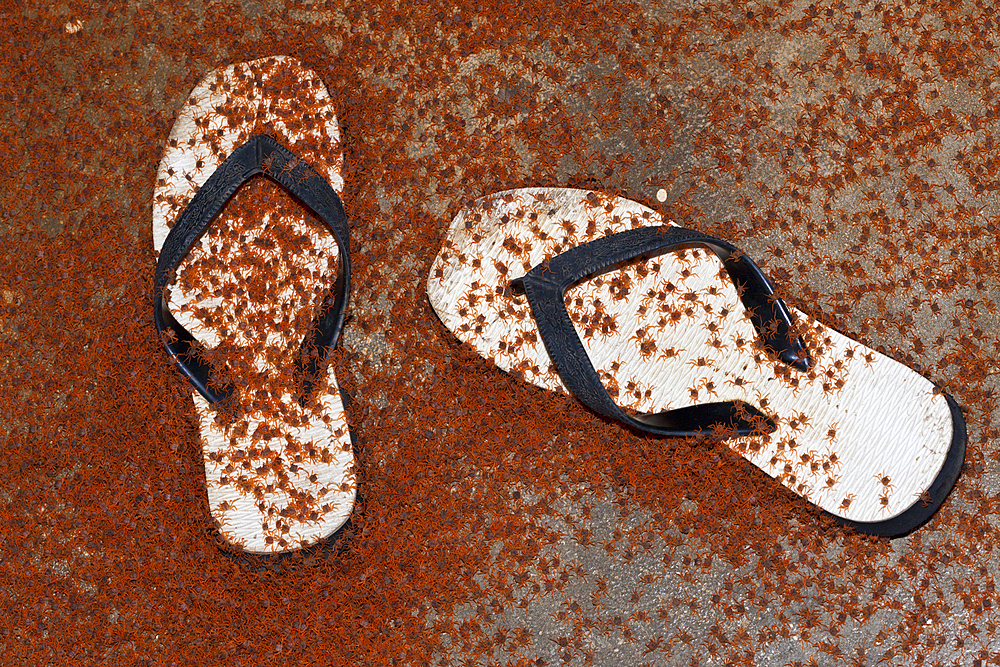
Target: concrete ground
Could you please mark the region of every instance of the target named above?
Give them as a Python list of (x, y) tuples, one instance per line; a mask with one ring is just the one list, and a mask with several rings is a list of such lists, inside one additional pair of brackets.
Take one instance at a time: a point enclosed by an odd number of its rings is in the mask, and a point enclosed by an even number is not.
[[(529, 6), (256, 1), (164, 3), (135, 0), (116, 7), (78, 1), (0, 10), (6, 34), (0, 79), (0, 229), (6, 250), (0, 284), (0, 351), (4, 351), (0, 568), (0, 653), (16, 664), (233, 663), (622, 665), (1000, 664), (994, 540), (1000, 487), (996, 434), (998, 243), (1000, 26), (989, 3), (858, 1), (550, 3)], [(479, 362), (437, 323), (422, 295), (424, 279), (452, 216), (464, 202), (497, 190), (533, 184), (611, 190), (664, 212), (678, 223), (733, 240), (765, 269), (791, 303), (944, 386), (963, 408), (969, 428), (967, 468), (944, 508), (925, 526), (900, 540), (876, 540), (846, 532), (719, 447), (666, 443), (605, 424), (568, 399), (547, 398)], [(347, 545), (311, 555), (293, 569), (259, 572), (219, 551), (199, 497), (199, 458), (187, 390), (164, 359), (147, 314), (152, 271), (150, 200), (160, 149), (191, 85), (217, 66), (274, 53), (295, 54), (321, 75), (339, 106), (347, 160), (345, 196), (359, 265), (341, 358), (361, 452), (362, 504)], [(495, 440), (511, 457), (482, 448), (479, 440)]]

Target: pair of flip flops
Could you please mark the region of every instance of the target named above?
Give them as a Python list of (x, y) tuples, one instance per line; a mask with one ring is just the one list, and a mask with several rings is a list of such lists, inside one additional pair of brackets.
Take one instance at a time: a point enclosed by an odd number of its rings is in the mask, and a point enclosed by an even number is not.
[[(964, 459), (965, 425), (956, 403), (921, 375), (784, 305), (761, 270), (733, 244), (672, 225), (657, 212), (626, 199), (573, 189), (533, 188), (495, 193), (468, 206), (456, 216), (427, 281), (430, 300), (446, 327), (499, 367), (547, 390), (571, 392), (593, 411), (638, 430), (661, 435), (718, 437), (782, 484), (845, 524), (874, 535), (904, 535), (932, 516), (954, 484)], [(320, 78), (292, 59), (277, 57), (232, 66), (208, 75), (193, 91), (174, 125), (159, 171), (154, 203), (156, 321), (167, 350), (192, 385), (201, 430), (209, 508), (225, 540), (253, 554), (289, 551), (330, 537), (347, 522), (357, 493), (351, 435), (335, 378), (325, 361), (341, 333), (350, 289), (350, 251), (346, 216), (336, 192), (343, 187), (337, 118)]]

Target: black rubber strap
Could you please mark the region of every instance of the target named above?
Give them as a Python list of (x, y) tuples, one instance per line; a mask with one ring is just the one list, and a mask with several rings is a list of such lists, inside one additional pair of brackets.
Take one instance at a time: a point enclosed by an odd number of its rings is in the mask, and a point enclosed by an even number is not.
[(607, 236), (575, 247), (533, 268), (523, 277), (510, 282), (513, 288), (524, 288), (544, 344), (567, 388), (582, 402), (596, 412), (644, 431), (660, 435), (687, 436), (705, 432), (719, 423), (734, 428), (740, 436), (760, 431), (761, 420), (769, 421), (765, 415), (749, 404), (731, 401), (703, 404), (652, 414), (631, 416), (616, 405), (603, 385), (569, 316), (564, 300), (565, 290), (579, 280), (645, 254), (659, 253), (683, 246), (704, 245), (713, 250), (722, 260), (737, 289), (757, 332), (759, 341), (765, 349), (799, 370), (807, 370), (812, 363), (800, 337), (792, 335), (794, 331), (791, 314), (767, 278), (749, 258), (725, 241), (687, 229), (671, 226), (655, 226), (635, 229)]
[(319, 367), (337, 343), (343, 327), (350, 290), (350, 256), (348, 220), (341, 201), (327, 180), (303, 160), (268, 135), (255, 135), (234, 150), (196, 193), (170, 231), (159, 254), (154, 277), (154, 315), (157, 328), (169, 353), (181, 371), (210, 404), (223, 404), (232, 400), (236, 387), (214, 383), (211, 366), (196, 353), (197, 346), (194, 336), (180, 325), (169, 311), (163, 293), (170, 275), (241, 184), (257, 174), (264, 174), (282, 186), (316, 214), (326, 225), (337, 241), (340, 253), (338, 274), (335, 284), (324, 299), (312, 328), (301, 345), (296, 370), (301, 383), (299, 401), (303, 404), (317, 382)]

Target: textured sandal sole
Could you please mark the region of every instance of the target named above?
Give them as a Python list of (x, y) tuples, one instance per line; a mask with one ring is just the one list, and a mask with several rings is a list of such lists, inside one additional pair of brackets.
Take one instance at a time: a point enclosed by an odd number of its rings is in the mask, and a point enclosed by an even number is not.
[[(345, 413), (332, 368), (327, 370), (318, 398), (318, 409), (306, 415), (306, 423), (277, 423), (268, 411), (252, 413), (238, 425), (221, 426), (214, 408), (196, 391), (193, 398), (201, 426), (209, 508), (225, 540), (251, 553), (276, 553), (312, 544), (333, 534), (348, 520), (356, 497), (353, 451)], [(288, 314), (303, 310), (303, 298), (313, 300), (334, 282), (339, 248), (333, 238), (292, 204), (252, 217), (245, 197), (268, 184), (250, 182), (239, 190), (220, 215), (229, 232), (213, 223), (182, 263), (170, 292), (169, 305), (177, 320), (210, 350), (225, 342), (249, 349), (258, 371), (274, 376), (289, 364)], [(157, 251), (188, 202), (233, 149), (255, 134), (268, 133), (314, 167), (339, 192), (343, 186), (339, 127), (326, 90), (318, 76), (290, 58), (274, 57), (226, 67), (209, 74), (195, 87), (176, 120), (160, 165), (154, 198), (153, 235)], [(290, 394), (276, 397), (288, 411), (296, 411)], [(287, 250), (290, 257), (275, 256)]]
[[(626, 410), (649, 413), (713, 401), (742, 400), (770, 416), (778, 428), (768, 435), (728, 439), (729, 446), (787, 487), (839, 519), (851, 522), (888, 524), (922, 502), (932, 488), (946, 495), (958, 472), (949, 468), (944, 491), (939, 490), (946, 461), (964, 455), (964, 422), (947, 397), (917, 373), (793, 309), (816, 365), (806, 374), (774, 360), (754, 346), (756, 332), (718, 258), (708, 249), (692, 249), (644, 259), (583, 281), (566, 292), (566, 305), (596, 370), (617, 403)], [(579, 190), (532, 188), (497, 193), (476, 201), (457, 215), (430, 273), (427, 287), (431, 303), (447, 328), (502, 369), (548, 390), (566, 391), (546, 351), (525, 298), (506, 289), (509, 282), (554, 255), (591, 240), (636, 227), (666, 224), (659, 213), (629, 200)]]

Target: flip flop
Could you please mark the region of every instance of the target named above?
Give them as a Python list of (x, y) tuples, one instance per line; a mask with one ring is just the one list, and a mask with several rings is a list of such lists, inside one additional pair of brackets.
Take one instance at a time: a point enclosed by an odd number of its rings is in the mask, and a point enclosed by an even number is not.
[(156, 324), (170, 357), (195, 388), (193, 398), (200, 425), (209, 509), (222, 536), (232, 545), (255, 554), (279, 553), (313, 544), (336, 533), (348, 521), (356, 496), (353, 444), (334, 371), (325, 362), (342, 330), (350, 288), (349, 229), (337, 191), (343, 188), (339, 127), (327, 90), (316, 74), (289, 57), (272, 57), (226, 67), (209, 74), (194, 88), (175, 121), (159, 169), (153, 204), (153, 240), (158, 255), (154, 288)]
[(844, 524), (873, 535), (897, 537), (924, 523), (940, 506), (956, 480), (965, 457), (965, 422), (955, 401), (917, 373), (785, 305), (761, 270), (732, 244), (664, 222), (660, 214), (633, 201), (574, 189), (532, 188), (500, 192), (481, 199), (458, 212), (427, 281), (430, 301), (444, 324), (462, 341), (504, 370), (546, 389), (571, 393), (592, 410), (641, 431), (668, 436), (716, 435), (755, 465)]

